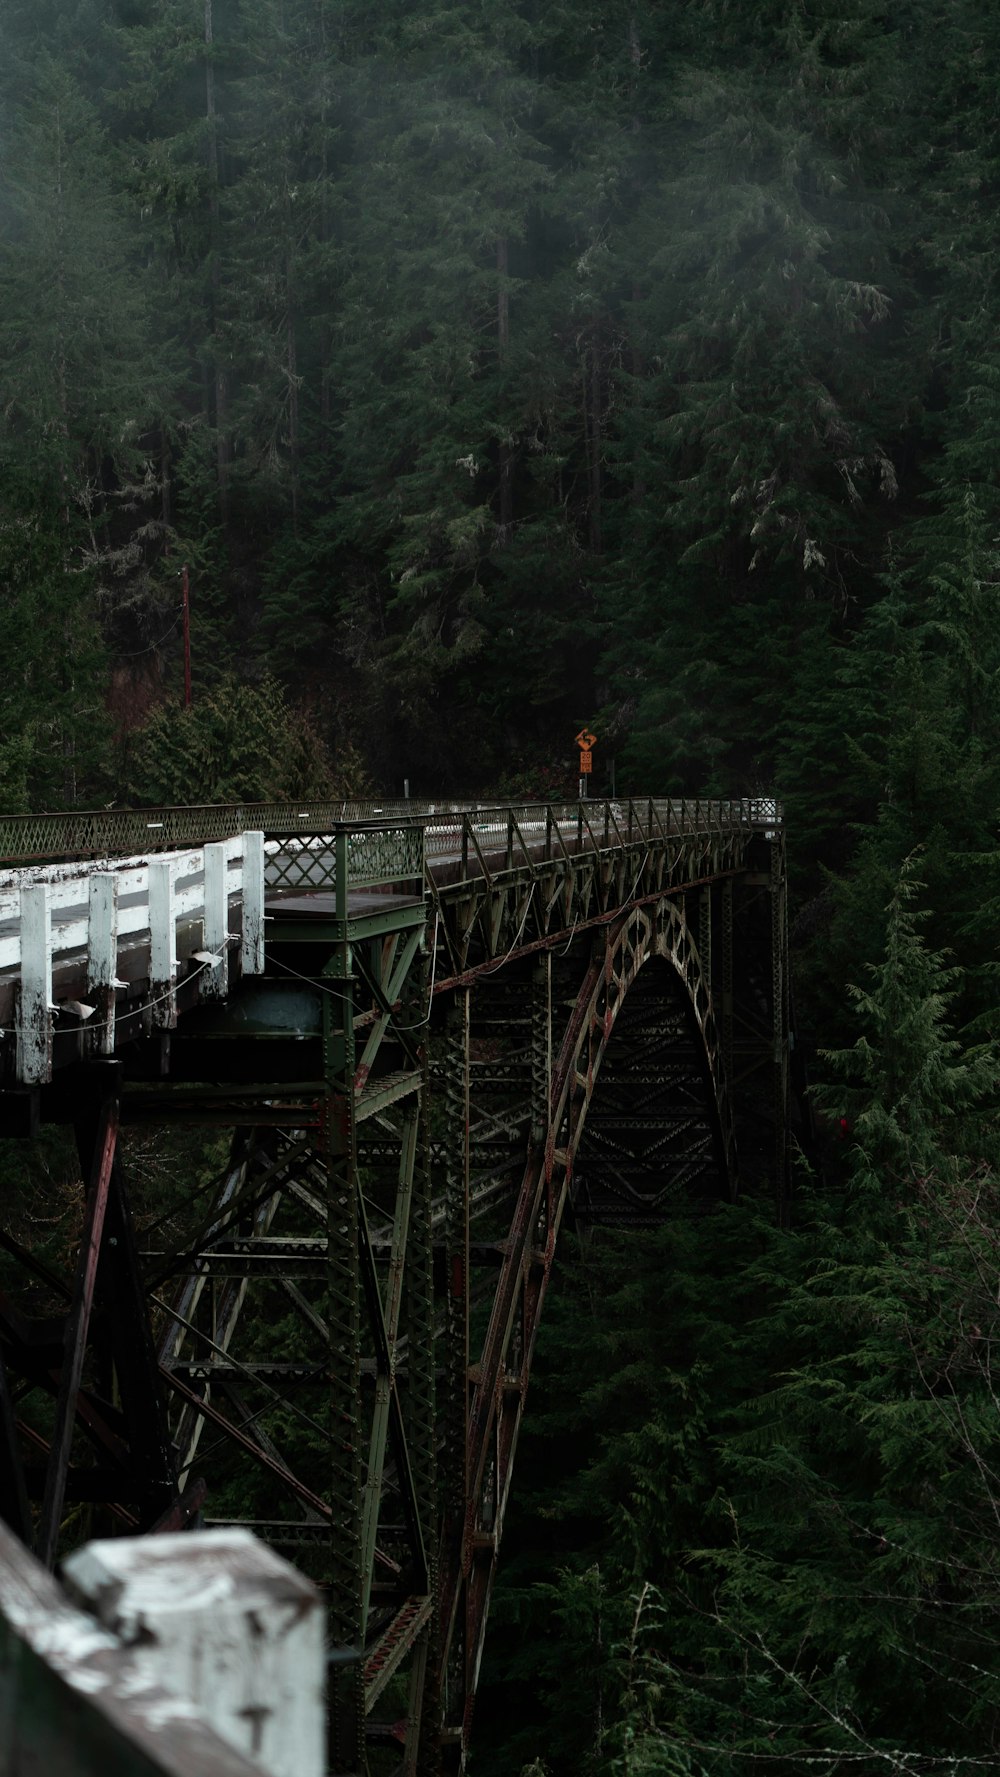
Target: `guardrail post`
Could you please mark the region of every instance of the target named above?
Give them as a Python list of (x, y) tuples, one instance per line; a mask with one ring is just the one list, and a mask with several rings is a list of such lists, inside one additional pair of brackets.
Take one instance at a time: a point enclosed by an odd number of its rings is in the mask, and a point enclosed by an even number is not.
[(335, 914), (338, 921), (346, 921), (348, 906), (349, 832), (345, 827), (338, 827), (335, 834)]
[(513, 868), (513, 817), (512, 810), (508, 809), (507, 816), (506, 868), (509, 870)]
[(95, 1033), (98, 1037), (98, 1051), (105, 1056), (113, 1055), (115, 1046), (116, 987), (117, 971), (117, 902), (118, 880), (115, 874), (98, 872), (89, 877), (88, 966), (88, 992), (94, 1000), (99, 1026)]
[(17, 1017), (17, 1075), (26, 1084), (40, 1084), (52, 1078), (52, 1024), (50, 1010), (52, 971), (52, 945), (50, 891), (46, 883), (23, 885), (20, 894), (20, 989)]
[(92, 1541), (74, 1553), (63, 1566), (69, 1592), (127, 1647), (134, 1644), (148, 1678), (176, 1694), (234, 1748), (255, 1759), (273, 1777), (322, 1777), (325, 1770), (325, 1662), (323, 1601), (313, 1583), (243, 1529)]
[[(225, 1742), (188, 1700), (160, 1686), (142, 1645), (128, 1647), (69, 1602), (65, 1592), (8, 1529), (0, 1523), (0, 1668), (3, 1696), (2, 1763), (3, 1771), (43, 1772), (52, 1777), (100, 1777), (112, 1771), (138, 1777), (208, 1777), (261, 1777), (261, 1765)], [(192, 1555), (201, 1538), (188, 1537)]]
[(172, 859), (156, 859), (148, 862), (148, 893), (151, 949), (150, 966), (150, 1009), (153, 1026), (164, 1029), (173, 1028), (176, 1023), (176, 902)]
[(242, 973), (247, 974), (262, 974), (264, 970), (264, 935), (265, 853), (263, 832), (250, 830), (243, 834), (242, 873), (242, 942), (241, 951)]
[(228, 990), (228, 846), (217, 842), (204, 846), (204, 914), (203, 933), (205, 950), (220, 957), (219, 963), (207, 966), (201, 985), (201, 995), (206, 998), (224, 998)]

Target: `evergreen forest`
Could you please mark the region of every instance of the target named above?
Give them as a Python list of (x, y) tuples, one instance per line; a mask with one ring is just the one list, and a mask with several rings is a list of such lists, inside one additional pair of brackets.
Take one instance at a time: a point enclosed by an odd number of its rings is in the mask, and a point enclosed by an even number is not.
[[(819, 1142), (799, 1163), (791, 1221), (776, 1216), (770, 1193), (636, 1237), (567, 1236), (536, 1367), (478, 1711), (474, 1777), (960, 1777), (1000, 1769), (1000, 1212), (1000, 958), (1000, 246), (1000, 11), (983, 0), (185, 0), (4, 0), (0, 20), (0, 811), (377, 793), (538, 798), (575, 792), (577, 728), (596, 731), (594, 793), (780, 796), (791, 855), (795, 984)], [(182, 570), (191, 586), (192, 702), (184, 706)]]

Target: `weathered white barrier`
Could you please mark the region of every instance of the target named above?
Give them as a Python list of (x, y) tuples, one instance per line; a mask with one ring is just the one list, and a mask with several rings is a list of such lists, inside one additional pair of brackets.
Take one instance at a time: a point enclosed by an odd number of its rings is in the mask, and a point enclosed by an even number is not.
[[(199, 994), (202, 998), (224, 997), (229, 989), (230, 907), (238, 906), (241, 973), (261, 974), (264, 960), (264, 845), (262, 833), (251, 832), (189, 850), (111, 862), (102, 868), (91, 863), (34, 866), (0, 872), (0, 970), (17, 975), (17, 1079), (29, 1085), (51, 1078), (54, 1015), (83, 1020), (98, 1054), (115, 1053), (116, 991), (125, 985), (126, 956), (139, 952), (142, 976), (148, 980), (147, 1010), (150, 1024), (169, 1030), (176, 1020), (176, 990), (181, 966), (193, 963), (200, 973)], [(58, 979), (86, 970), (86, 1001), (59, 996)]]
[(67, 1562), (67, 1585), (78, 1599), (86, 1598), (97, 1616), (82, 1610), (0, 1522), (0, 1777), (262, 1777), (321, 1777), (325, 1767), (324, 1614), (321, 1597), (311, 1583), (246, 1532), (211, 1532), (104, 1542), (87, 1545)]
[(173, 1694), (138, 1667), (136, 1650), (125, 1649), (116, 1637), (70, 1603), (48, 1571), (0, 1523), (0, 1777), (170, 1777), (260, 1777), (260, 1765), (227, 1743), (187, 1700)]
[(226, 1741), (257, 1759), (271, 1777), (323, 1777), (325, 1766), (325, 1616), (319, 1593), (310, 1581), (244, 1529), (96, 1541), (81, 1548), (64, 1563), (64, 1580), (69, 1592), (127, 1647), (135, 1648), (138, 1672), (188, 1700)]

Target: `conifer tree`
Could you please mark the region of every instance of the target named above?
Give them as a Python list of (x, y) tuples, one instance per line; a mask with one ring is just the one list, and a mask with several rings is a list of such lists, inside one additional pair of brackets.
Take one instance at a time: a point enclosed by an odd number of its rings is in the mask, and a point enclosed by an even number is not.
[(43, 47), (22, 70), (23, 87), (5, 98), (9, 143), (0, 176), (5, 229), (0, 244), (0, 468), (0, 548), (5, 559), (4, 595), (8, 605), (7, 733), (19, 752), (22, 793), (46, 805), (73, 804), (104, 750), (102, 624), (148, 599), (148, 569), (160, 546), (149, 438), (168, 399), (168, 363), (152, 341), (148, 310), (131, 253), (127, 212), (114, 185), (108, 149), (98, 119), (69, 72)]
[(845, 9), (813, 1), (797, 7), (711, 8), (714, 33), (694, 51), (674, 94), (674, 123), (664, 145), (659, 189), (647, 200), (636, 231), (649, 270), (631, 317), (649, 373), (627, 418), (646, 491), (634, 516), (635, 542), (623, 552), (620, 605), (626, 651), (637, 631), (653, 638), (652, 667), (629, 686), (631, 663), (618, 683), (640, 709), (631, 757), (648, 780), (653, 740), (689, 784), (711, 778), (715, 761), (751, 788), (756, 756), (770, 776), (778, 717), (795, 697), (799, 637), (827, 652), (811, 606), (822, 601), (842, 618), (859, 596), (856, 567), (892, 513), (899, 486), (893, 446), (922, 366), (908, 339), (905, 360), (899, 349), (909, 296), (895, 253), (889, 118), (899, 102), (893, 63), (898, 47), (882, 5), (860, 0)]

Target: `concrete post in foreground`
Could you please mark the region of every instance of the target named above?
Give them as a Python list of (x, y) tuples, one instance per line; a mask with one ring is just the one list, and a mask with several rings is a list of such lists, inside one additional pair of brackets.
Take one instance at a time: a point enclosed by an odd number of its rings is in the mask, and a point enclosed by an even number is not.
[(325, 1617), (320, 1595), (312, 1583), (246, 1531), (235, 1529), (140, 1538), (118, 1538), (91, 1542), (64, 1562), (64, 1581), (70, 1593), (130, 1650), (144, 1676), (188, 1701), (226, 1742), (257, 1761), (273, 1777), (323, 1777), (325, 1766)]
[(171, 1693), (137, 1669), (137, 1651), (124, 1649), (112, 1634), (69, 1603), (57, 1581), (0, 1522), (0, 1777), (260, 1777), (261, 1766), (220, 1737), (188, 1700)]

